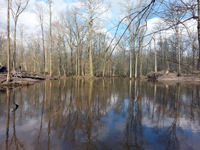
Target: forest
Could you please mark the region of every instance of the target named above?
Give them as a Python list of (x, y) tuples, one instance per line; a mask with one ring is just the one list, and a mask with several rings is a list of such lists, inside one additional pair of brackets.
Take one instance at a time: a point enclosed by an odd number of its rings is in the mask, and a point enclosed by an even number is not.
[[(182, 73), (191, 73), (195, 71), (200, 71), (199, 49), (200, 23), (200, 5), (198, 0), (138, 0), (137, 2), (133, 0), (124, 0), (119, 3), (120, 9), (118, 14), (114, 15), (110, 18), (109, 13), (112, 9), (112, 0), (77, 0), (73, 1), (74, 5), (67, 6), (64, 11), (57, 11), (54, 0), (41, 1), (29, 0), (3, 0), (0, 5), (0, 14), (1, 20), (6, 20), (6, 22), (0, 21), (0, 65), (7, 67), (9, 77), (10, 70), (20, 70), (53, 76), (70, 76), (109, 77), (120, 76), (138, 78), (145, 76), (150, 72), (164, 71), (169, 72), (175, 72), (178, 76)], [(29, 32), (29, 27), (18, 22), (23, 15), (28, 10), (32, 12), (37, 19), (37, 27), (34, 32)], [(5, 9), (8, 13), (3, 16)]]

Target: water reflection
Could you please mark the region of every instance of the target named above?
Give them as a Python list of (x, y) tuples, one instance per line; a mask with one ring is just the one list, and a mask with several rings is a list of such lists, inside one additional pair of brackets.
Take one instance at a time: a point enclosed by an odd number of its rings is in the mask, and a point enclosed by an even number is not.
[[(101, 79), (93, 81), (88, 81), (77, 79), (69, 79), (71, 80), (52, 81), (48, 81), (28, 87), (14, 89), (12, 90), (8, 89), (0, 95), (0, 124), (0, 149), (56, 149), (150, 149), (198, 149), (200, 145), (200, 130), (199, 126), (200, 104), (199, 85), (183, 85), (179, 84), (171, 85), (162, 85), (158, 83), (149, 83), (125, 79)], [(17, 110), (12, 101), (20, 105)]]

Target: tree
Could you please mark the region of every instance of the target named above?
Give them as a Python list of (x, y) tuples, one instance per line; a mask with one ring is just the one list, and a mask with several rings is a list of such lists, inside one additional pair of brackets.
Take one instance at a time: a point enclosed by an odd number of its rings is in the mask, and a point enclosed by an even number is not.
[(14, 0), (12, 3), (12, 7), (11, 9), (12, 15), (14, 22), (14, 37), (13, 52), (13, 68), (15, 71), (16, 67), (16, 31), (18, 19), (20, 15), (27, 7), (30, 0)]
[(196, 69), (200, 71), (200, 1), (198, 0), (197, 0), (198, 4), (198, 23), (197, 27), (198, 31), (198, 37), (199, 51), (198, 64), (197, 66), (199, 67)]
[(155, 33), (154, 36), (154, 46), (155, 60), (155, 73), (157, 73), (157, 57), (156, 46), (156, 42)]
[(52, 46), (53, 48), (52, 41), (52, 9), (51, 11), (52, 7), (52, 0), (48, 0), (49, 8), (49, 29), (50, 43), (50, 74), (51, 78), (53, 74), (52, 71)]
[(132, 19), (134, 17), (130, 15), (133, 13), (134, 3), (131, 1), (125, 1), (125, 4), (122, 4), (124, 9), (123, 11), (122, 9), (123, 12), (126, 11), (128, 17), (127, 18), (128, 24), (130, 24), (129, 29), (128, 27), (129, 35), (129, 76), (130, 80), (132, 78), (133, 64), (133, 54), (135, 47), (135, 40), (134, 36), (135, 32), (134, 26), (135, 26), (133, 21), (132, 23)]
[(168, 24), (169, 24), (174, 27), (174, 28), (176, 35), (177, 42), (178, 56), (178, 71), (177, 75), (180, 76), (181, 74), (181, 67), (180, 63), (181, 63), (180, 42), (180, 31), (179, 27), (180, 29), (179, 23), (180, 25), (181, 20), (185, 18), (186, 14), (187, 11), (184, 10), (178, 1), (179, 0), (175, 0), (171, 2), (169, 2), (169, 5), (167, 5), (164, 15), (165, 19), (163, 20), (166, 20)]
[(43, 67), (44, 72), (47, 72), (47, 52), (45, 48), (44, 35), (44, 5), (43, 7), (42, 3), (36, 3), (36, 8), (35, 13), (37, 16), (38, 17), (41, 30), (42, 38), (42, 42), (43, 56), (43, 65), (44, 69)]
[[(87, 0), (79, 0), (83, 5), (85, 8), (84, 10), (83, 8), (82, 15), (80, 12), (79, 15), (80, 15), (87, 21), (88, 25), (89, 42), (89, 76), (93, 77), (94, 76), (93, 69), (93, 60), (92, 55), (93, 51), (92, 44), (92, 40), (93, 32), (92, 34), (94, 20), (95, 20), (109, 9), (109, 7), (108, 7), (104, 10), (101, 9), (102, 5), (103, 7), (104, 0), (93, 0), (95, 1)], [(85, 17), (85, 13), (87, 14)]]
[(10, 8), (10, 1), (8, 0), (7, 3), (7, 82), (9, 82), (11, 78), (10, 71), (10, 20), (9, 22), (10, 18), (10, 12), (9, 14)]

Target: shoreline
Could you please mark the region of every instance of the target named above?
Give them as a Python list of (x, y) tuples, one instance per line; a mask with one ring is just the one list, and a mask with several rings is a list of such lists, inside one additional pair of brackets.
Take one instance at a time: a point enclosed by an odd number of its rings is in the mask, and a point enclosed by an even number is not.
[[(179, 83), (186, 84), (200, 84), (200, 75), (196, 74), (198, 75), (189, 74), (191, 75), (182, 74), (184, 75), (178, 77), (176, 73), (167, 73), (169, 74), (164, 74), (160, 75), (155, 79), (148, 78), (148, 75), (145, 79), (144, 77), (138, 80), (140, 80), (145, 81), (143, 80), (157, 82), (167, 84), (175, 84)], [(1, 88), (12, 87), (12, 88), (16, 87), (20, 87), (33, 85), (37, 83), (39, 83), (45, 80), (54, 80), (67, 79), (71, 77), (60, 76), (62, 77), (49, 77), (49, 76), (37, 78), (23, 77), (24, 78), (16, 77), (11, 77), (11, 82), (7, 82), (6, 80), (7, 76), (5, 75), (0, 74), (0, 86)], [(74, 76), (71, 78), (83, 79), (88, 80), (92, 80), (101, 78), (103, 77), (91, 77), (93, 78), (82, 76)], [(109, 78), (111, 77), (107, 77), (105, 78)], [(118, 78), (120, 78), (119, 76)], [(133, 77), (132, 79), (134, 79)]]

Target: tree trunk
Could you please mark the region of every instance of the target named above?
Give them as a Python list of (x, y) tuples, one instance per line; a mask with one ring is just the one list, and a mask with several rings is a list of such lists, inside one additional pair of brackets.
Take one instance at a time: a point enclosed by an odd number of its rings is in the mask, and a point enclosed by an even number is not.
[(197, 25), (198, 31), (198, 37), (199, 51), (199, 56), (198, 61), (197, 70), (200, 71), (200, 1), (198, 0), (198, 27)]
[(7, 3), (7, 82), (9, 82), (11, 78), (10, 71), (10, 15), (9, 11), (10, 7), (9, 4), (10, 6), (10, 1), (8, 0)]
[(52, 21), (52, 17), (51, 6), (52, 1), (50, 0), (48, 0), (49, 4), (49, 8), (50, 18), (49, 22), (50, 20), (49, 24), (50, 22), (49, 27), (50, 41), (50, 75), (52, 78), (53, 73), (52, 75), (52, 28), (51, 30), (52, 26), (51, 28)]
[(137, 34), (137, 44), (136, 42), (137, 46), (136, 44), (135, 58), (135, 80), (137, 77), (137, 73), (138, 75), (137, 69), (138, 71), (137, 67), (138, 65), (138, 61), (139, 47), (139, 38)]
[(135, 56), (136, 54), (135, 59), (135, 80), (137, 77), (137, 71), (138, 59), (138, 52), (136, 52)]
[(42, 43), (43, 53), (43, 57), (44, 61), (43, 59), (44, 63), (43, 61), (44, 65), (44, 69), (43, 67), (45, 73), (46, 71), (47, 73), (47, 52), (45, 48), (44, 39), (44, 35), (43, 22), (41, 24), (42, 38)]
[(155, 58), (155, 73), (157, 73), (157, 55), (156, 52), (157, 54), (156, 49), (156, 44), (155, 33), (154, 36), (154, 46)]
[(89, 24), (89, 47), (90, 45), (89, 50), (89, 58), (90, 72), (90, 76), (93, 77), (94, 76), (93, 73), (93, 67), (92, 54), (92, 19), (90, 19)]
[(13, 51), (13, 70), (17, 69), (16, 68), (16, 30), (17, 22), (18, 18), (16, 16), (14, 19), (14, 38)]
[(141, 49), (141, 53), (140, 66), (140, 79), (143, 75), (143, 37), (142, 40)]
[(129, 27), (129, 37), (130, 35), (129, 39), (130, 41), (129, 42), (130, 46), (129, 59), (130, 59), (129, 62), (129, 68), (130, 72), (129, 77), (131, 80), (132, 76), (132, 42), (133, 38), (132, 40), (132, 35), (131, 24)]
[(177, 24), (176, 29), (177, 38), (178, 46), (178, 74), (176, 75), (180, 76), (181, 75), (181, 71), (180, 60), (181, 59), (180, 54), (180, 38), (179, 31), (179, 27)]

